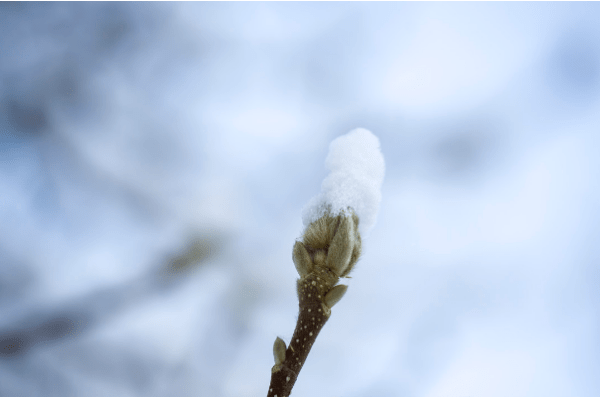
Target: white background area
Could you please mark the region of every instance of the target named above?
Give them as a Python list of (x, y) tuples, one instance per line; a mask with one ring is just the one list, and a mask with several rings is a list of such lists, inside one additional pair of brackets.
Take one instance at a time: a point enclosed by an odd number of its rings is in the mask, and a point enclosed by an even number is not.
[[(273, 360), (272, 345), (278, 335), (289, 343), (297, 318), (296, 273), (291, 257), (293, 244), (303, 230), (301, 208), (320, 191), (330, 141), (357, 127), (367, 128), (377, 136), (387, 165), (377, 223), (363, 243), (363, 256), (347, 281), (349, 288), (320, 334), (293, 389), (293, 396), (354, 397), (391, 396), (416, 397), (592, 397), (600, 395), (600, 210), (600, 3), (63, 3), (9, 3), (0, 5), (0, 396), (239, 397), (266, 396)], [(195, 235), (211, 252), (175, 282), (162, 287), (152, 272), (183, 251)]]

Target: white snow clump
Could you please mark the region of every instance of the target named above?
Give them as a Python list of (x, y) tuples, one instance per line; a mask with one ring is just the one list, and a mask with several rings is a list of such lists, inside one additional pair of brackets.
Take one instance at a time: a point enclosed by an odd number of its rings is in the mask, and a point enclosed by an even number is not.
[(322, 217), (329, 208), (333, 217), (339, 215), (342, 210), (351, 207), (359, 217), (359, 229), (361, 236), (365, 237), (375, 224), (381, 198), (381, 188), (385, 171), (385, 165), (378, 138), (368, 130), (361, 128), (357, 128), (337, 138), (330, 143), (328, 155), (326, 159), (326, 166), (330, 172), (322, 182), (320, 194), (312, 198), (302, 210), (303, 223), (305, 228), (312, 222)]

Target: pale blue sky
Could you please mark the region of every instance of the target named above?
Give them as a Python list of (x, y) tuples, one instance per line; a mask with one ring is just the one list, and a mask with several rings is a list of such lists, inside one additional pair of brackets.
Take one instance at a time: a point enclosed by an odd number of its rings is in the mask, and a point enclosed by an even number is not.
[[(302, 230), (301, 209), (321, 188), (329, 142), (356, 127), (366, 127), (378, 137), (387, 164), (378, 221), (363, 245), (363, 256), (347, 283), (349, 288), (316, 342), (294, 388), (294, 395), (364, 397), (377, 395), (422, 397), (597, 396), (599, 391), (599, 265), (600, 139), (600, 5), (596, 3), (47, 3), (0, 4), (0, 396), (265, 396), (273, 363), (272, 345), (277, 335), (289, 342), (298, 312), (291, 248)], [(160, 270), (191, 241), (197, 241), (197, 267), (179, 276)]]

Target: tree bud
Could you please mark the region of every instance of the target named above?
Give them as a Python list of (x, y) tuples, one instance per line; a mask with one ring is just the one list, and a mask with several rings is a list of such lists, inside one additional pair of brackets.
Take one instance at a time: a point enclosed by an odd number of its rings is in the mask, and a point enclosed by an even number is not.
[(341, 284), (334, 287), (325, 295), (324, 302), (329, 308), (331, 308), (343, 297), (347, 290), (348, 286), (346, 285)]
[(296, 241), (293, 248), (293, 261), (295, 265), (297, 271), (301, 277), (308, 275), (312, 269), (312, 262), (310, 256), (302, 242)]
[(274, 343), (273, 347), (273, 351), (275, 363), (276, 366), (281, 364), (285, 361), (286, 351), (286, 345), (285, 343), (281, 338), (277, 337)]

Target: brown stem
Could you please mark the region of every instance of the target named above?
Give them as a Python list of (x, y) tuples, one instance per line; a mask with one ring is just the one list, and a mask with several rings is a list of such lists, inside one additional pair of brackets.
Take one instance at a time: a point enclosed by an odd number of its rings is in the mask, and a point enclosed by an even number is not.
[(299, 312), (297, 324), (291, 341), (285, 352), (285, 360), (272, 368), (271, 380), (267, 397), (289, 397), (291, 391), (311, 349), (320, 331), (330, 316), (331, 310), (324, 302), (325, 295), (337, 281), (337, 277), (333, 278), (327, 271), (319, 269), (298, 281), (297, 286), (299, 301)]

